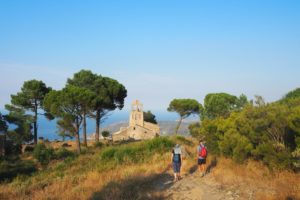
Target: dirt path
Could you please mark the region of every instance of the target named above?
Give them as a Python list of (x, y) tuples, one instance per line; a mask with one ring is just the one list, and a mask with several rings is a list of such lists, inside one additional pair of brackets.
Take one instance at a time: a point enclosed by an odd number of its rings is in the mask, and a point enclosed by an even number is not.
[(252, 199), (250, 195), (248, 198), (241, 197), (238, 190), (233, 188), (225, 188), (216, 182), (211, 174), (207, 174), (205, 177), (201, 177), (197, 171), (183, 177), (182, 179), (174, 183), (170, 179), (170, 175), (168, 179), (166, 176), (162, 176), (161, 179), (156, 182), (156, 186), (158, 190), (163, 191), (164, 199), (179, 200), (227, 200), (248, 199)]

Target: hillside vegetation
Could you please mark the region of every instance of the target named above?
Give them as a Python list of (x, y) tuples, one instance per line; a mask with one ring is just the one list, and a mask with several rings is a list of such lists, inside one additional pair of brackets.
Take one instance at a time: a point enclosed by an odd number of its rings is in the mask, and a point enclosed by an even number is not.
[[(296, 90), (287, 94), (285, 98), (277, 102), (269, 103), (265, 103), (261, 97), (257, 97), (256, 101), (247, 103), (240, 109), (236, 109), (234, 103), (231, 108), (223, 110), (219, 112), (212, 111), (208, 109), (204, 110), (201, 122), (190, 126), (191, 133), (194, 137), (205, 138), (207, 145), (211, 152), (217, 155), (222, 155), (226, 157), (231, 158), (238, 163), (242, 163), (249, 159), (261, 161), (271, 169), (285, 169), (297, 171), (300, 169), (300, 97), (296, 95)], [(212, 115), (209, 113), (218, 113), (218, 115)]]
[[(20, 174), (14, 178), (2, 182), (0, 186), (0, 199), (103, 199), (107, 200), (114, 199), (177, 199), (176, 187), (183, 188), (190, 188), (182, 184), (190, 184), (190, 179), (200, 183), (196, 186), (201, 189), (204, 183), (213, 189), (218, 191), (218, 196), (226, 195), (230, 191), (234, 191), (240, 195), (241, 199), (251, 196), (255, 199), (284, 199), (288, 197), (295, 199), (300, 198), (300, 175), (286, 171), (271, 171), (261, 163), (251, 160), (242, 165), (236, 164), (229, 159), (208, 155), (208, 175), (203, 180), (198, 176), (195, 151), (197, 143), (195, 139), (177, 136), (175, 137), (161, 137), (150, 140), (123, 144), (107, 145), (100, 143), (83, 150), (82, 154), (78, 155), (71, 150), (64, 149), (50, 150), (51, 146), (41, 147), (40, 155), (49, 155), (49, 151), (53, 153), (50, 157), (44, 156), (40, 161), (48, 160), (49, 162), (41, 162), (31, 157), (37, 152), (23, 155), (22, 160), (34, 160), (37, 172)], [(184, 158), (182, 172), (185, 180), (177, 184), (173, 183), (172, 171), (170, 167), (170, 158), (171, 150), (176, 143), (181, 144)], [(205, 195), (209, 197), (211, 191), (206, 191)], [(190, 196), (190, 190), (188, 189), (185, 195)]]
[[(192, 148), (193, 142), (180, 137), (176, 138), (170, 138), (160, 137), (151, 140), (111, 146), (95, 147), (90, 147), (84, 150), (84, 153), (78, 156), (70, 155), (60, 159), (55, 158), (46, 166), (41, 166), (40, 170), (30, 175), (19, 175), (10, 182), (5, 182), (0, 185), (0, 193), (1, 199), (120, 199), (121, 197), (125, 199), (135, 199), (141, 195), (145, 195), (137, 188), (132, 188), (127, 191), (123, 188), (133, 183), (145, 178), (145, 184), (148, 177), (162, 173), (169, 167), (170, 155), (170, 151), (175, 143), (187, 144)], [(119, 184), (125, 180), (126, 184)]]

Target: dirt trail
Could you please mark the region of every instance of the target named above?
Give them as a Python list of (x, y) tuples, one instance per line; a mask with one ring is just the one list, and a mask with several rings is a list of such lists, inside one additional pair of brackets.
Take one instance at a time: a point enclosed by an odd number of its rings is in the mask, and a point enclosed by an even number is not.
[[(197, 171), (183, 177), (182, 179), (174, 183), (168, 178), (164, 178), (164, 176), (159, 180), (157, 180), (156, 185), (157, 189), (163, 192), (164, 199), (179, 200), (228, 200), (247, 199), (252, 200), (251, 194), (247, 197), (240, 196), (239, 191), (235, 188), (225, 188), (218, 184), (211, 174), (208, 174), (203, 177), (201, 177), (198, 171)], [(167, 172), (170, 173), (172, 172)]]

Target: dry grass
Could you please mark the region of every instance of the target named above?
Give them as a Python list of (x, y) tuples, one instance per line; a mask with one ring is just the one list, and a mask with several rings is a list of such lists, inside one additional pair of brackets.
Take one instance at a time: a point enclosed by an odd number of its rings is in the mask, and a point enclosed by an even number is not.
[[(36, 174), (31, 177), (18, 177), (11, 183), (0, 185), (0, 199), (31, 199), (35, 200), (46, 199), (107, 199), (154, 199), (152, 198), (161, 199), (163, 194), (155, 191), (155, 188), (149, 188), (152, 182), (161, 176), (161, 174), (169, 174), (165, 172), (169, 169), (170, 159), (170, 152), (162, 154), (158, 153), (152, 155), (150, 159), (144, 162), (138, 163), (123, 163), (118, 165), (107, 163), (101, 163), (99, 157), (102, 150), (97, 150), (93, 149), (93, 151), (80, 156), (68, 164), (64, 164), (60, 162), (53, 162), (49, 168)], [(187, 145), (187, 158), (190, 153), (188, 149), (192, 148)], [(183, 168), (187, 173), (189, 166), (183, 166)]]
[(261, 200), (265, 200), (300, 199), (300, 174), (296, 174), (292, 172), (285, 171), (281, 172), (277, 172), (271, 171), (261, 163), (253, 161), (249, 161), (245, 164), (241, 165), (236, 164), (231, 160), (223, 158), (219, 158), (217, 166), (212, 172), (212, 173), (216, 180), (226, 187), (235, 187), (235, 189), (239, 189), (245, 196), (249, 196), (250, 193), (252, 193), (254, 199)]
[[(142, 162), (135, 163), (125, 162), (120, 164), (112, 163), (104, 163), (99, 159), (101, 152), (107, 148), (105, 147), (101, 149), (95, 148), (89, 149), (87, 153), (67, 162), (53, 162), (49, 168), (29, 177), (17, 177), (13, 182), (0, 185), (0, 199), (31, 199), (35, 200), (46, 199), (73, 199), (71, 200), (89, 199), (166, 199), (163, 192), (159, 188), (159, 180), (164, 179), (168, 179), (172, 180), (172, 174), (170, 169), (170, 152), (153, 154), (149, 159)], [(300, 174), (296, 174), (291, 172), (272, 172), (263, 165), (257, 162), (251, 161), (243, 165), (238, 165), (228, 159), (222, 158), (218, 158), (216, 166), (212, 168), (211, 175), (225, 188), (233, 188), (240, 191), (241, 196), (249, 196), (249, 193), (253, 193), (253, 199), (275, 200), (278, 199), (300, 199)], [(193, 140), (177, 139), (172, 140), (183, 145), (186, 152), (182, 168), (182, 174), (190, 174), (196, 170), (195, 165), (195, 152), (196, 144)], [(208, 157), (208, 163), (212, 162), (211, 157)]]

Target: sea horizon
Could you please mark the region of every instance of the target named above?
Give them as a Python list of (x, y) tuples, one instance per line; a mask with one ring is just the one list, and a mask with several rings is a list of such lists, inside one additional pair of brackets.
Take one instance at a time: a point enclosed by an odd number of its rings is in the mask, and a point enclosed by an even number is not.
[[(38, 118), (38, 137), (43, 137), (44, 140), (54, 141), (55, 140), (61, 140), (64, 138), (58, 134), (58, 130), (56, 122), (56, 119), (52, 120), (48, 120), (48, 119), (41, 115), (39, 115)], [(108, 126), (114, 124), (116, 124), (129, 121), (129, 115), (130, 111), (126, 110), (117, 110), (110, 113), (109, 113), (105, 121), (100, 124), (100, 129), (104, 129)], [(170, 121), (177, 121), (179, 117), (176, 113), (165, 111), (159, 110), (161, 111), (152, 111), (152, 113), (156, 116), (156, 120), (159, 122)], [(95, 133), (96, 125), (96, 123), (94, 119), (88, 118), (87, 121), (87, 135), (91, 135), (91, 134)], [(192, 121), (197, 121), (198, 117), (199, 116), (192, 116), (188, 118), (185, 120)], [(8, 113), (8, 111), (6, 110), (1, 110), (0, 112), (4, 115)], [(8, 124), (11, 131), (14, 127), (14, 124)], [(82, 127), (81, 125), (80, 132), (80, 136), (82, 139)], [(64, 139), (67, 140), (72, 140), (75, 138), (68, 138), (68, 137)]]

